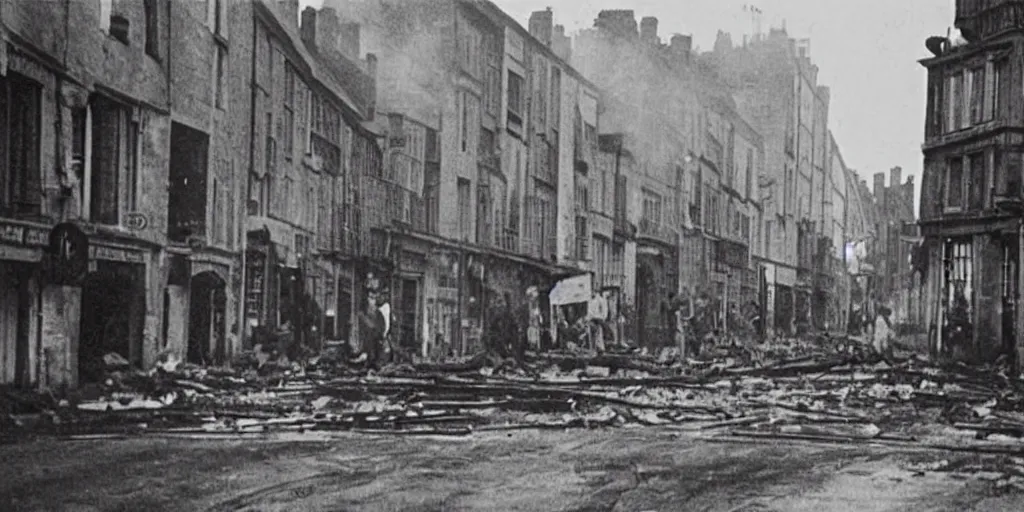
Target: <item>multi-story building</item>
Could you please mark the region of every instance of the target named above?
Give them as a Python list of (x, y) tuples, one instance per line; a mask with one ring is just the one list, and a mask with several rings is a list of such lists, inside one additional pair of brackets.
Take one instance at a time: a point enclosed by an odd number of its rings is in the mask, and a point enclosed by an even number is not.
[(764, 198), (764, 229), (768, 249), (764, 263), (767, 282), (767, 324), (780, 334), (792, 333), (798, 326), (809, 326), (811, 321), (814, 258), (823, 229), (814, 212), (823, 199), (825, 177), (829, 175), (828, 113), (829, 91), (817, 83), (817, 68), (809, 58), (809, 42), (791, 39), (784, 29), (771, 29), (767, 36), (757, 35), (742, 45), (718, 44), (709, 59), (731, 88), (740, 110), (763, 136), (764, 152), (764, 175), (758, 177), (759, 196)]
[(600, 12), (593, 29), (583, 31), (577, 38), (573, 54), (574, 64), (603, 88), (611, 98), (601, 121), (607, 132), (620, 133), (603, 158), (618, 157), (617, 147), (627, 147), (630, 166), (619, 165), (616, 184), (627, 199), (623, 219), (637, 225), (635, 242), (623, 236), (625, 260), (635, 259), (626, 273), (635, 273), (625, 301), (637, 311), (635, 336), (651, 345), (667, 338), (661, 307), (673, 292), (708, 294), (724, 318), (731, 305), (741, 306), (759, 300), (760, 267), (751, 259), (751, 247), (760, 236), (761, 202), (757, 190), (763, 151), (762, 136), (742, 117), (727, 90), (717, 83), (711, 70), (692, 53), (690, 36), (674, 35), (666, 46), (659, 41), (656, 18), (643, 18), (638, 26), (632, 10)]
[(168, 138), (170, 129), (168, 17), (156, 2), (71, 2), (58, 10), (48, 3), (17, 0), (0, 4), (0, 121), (3, 135), (0, 145), (0, 334), (0, 382), (23, 386), (71, 386), (103, 377), (103, 355), (114, 351), (137, 365), (152, 360), (162, 347), (162, 289), (169, 269), (166, 263)]
[[(635, 275), (635, 296), (624, 296), (625, 309), (635, 311), (637, 316), (630, 320), (627, 336), (653, 347), (664, 340), (666, 323), (661, 316), (662, 306), (670, 294), (679, 290), (679, 233), (682, 226), (677, 212), (680, 189), (686, 176), (684, 168), (698, 151), (692, 121), (697, 111), (695, 88), (681, 86), (685, 74), (677, 71), (690, 56), (685, 40), (676, 39), (675, 54), (669, 54), (658, 41), (656, 18), (643, 18), (639, 32), (633, 10), (600, 11), (594, 28), (583, 31), (576, 38), (572, 54), (573, 64), (605, 91), (610, 99), (602, 116), (602, 129), (607, 134), (619, 134), (610, 138), (605, 158), (616, 157), (617, 163), (616, 195), (623, 195), (625, 209), (623, 220), (635, 226), (635, 265), (627, 270)], [(620, 153), (630, 156), (624, 166)]]
[(248, 43), (238, 51), (249, 59), (231, 71), (246, 80), (239, 93), (247, 101), (246, 115), (234, 129), (245, 135), (247, 182), (246, 238), (243, 317), (245, 338), (259, 342), (261, 332), (271, 332), (287, 324), (299, 343), (311, 344), (325, 337), (347, 339), (351, 334), (352, 318), (365, 301), (358, 297), (362, 268), (357, 258), (360, 248), (360, 215), (366, 202), (384, 200), (359, 194), (361, 178), (381, 175), (382, 153), (377, 134), (367, 122), (375, 117), (375, 57), (368, 54), (364, 60), (346, 44), (343, 28), (334, 13), (318, 14), (315, 9), (305, 9), (300, 20), (297, 0), (231, 2), (234, 39)]
[(902, 182), (902, 170), (899, 166), (891, 168), (887, 187), (885, 173), (876, 173), (873, 177), (873, 191), (875, 207), (878, 217), (875, 228), (878, 238), (878, 255), (875, 261), (878, 278), (874, 288), (874, 297), (877, 303), (884, 304), (893, 310), (893, 322), (916, 322), (919, 316), (916, 305), (911, 304), (912, 291), (916, 288), (912, 273), (911, 257), (914, 253), (918, 243), (918, 226), (914, 210), (914, 176), (907, 176), (906, 181)]
[(1013, 130), (1024, 123), (1024, 105), (1014, 93), (1019, 87), (1021, 44), (1024, 26), (1015, 14), (1023, 5), (1016, 0), (979, 1), (956, 1), (956, 24), (963, 38), (932, 37), (925, 44), (934, 55), (920, 61), (928, 73), (927, 111), (923, 145), (924, 165), (920, 203), (920, 223), (927, 255), (925, 282), (926, 319), (933, 351), (971, 360), (990, 360), (1002, 354), (1013, 353), (1020, 337), (1018, 272), (1021, 187), (1021, 135)]
[[(235, 94), (240, 83), (227, 70), (244, 62), (244, 52), (227, 52), (230, 46), (240, 44), (230, 36), (228, 2), (69, 2), (64, 10), (29, 1), (5, 2), (0, 9), (4, 29), (3, 118), (5, 123), (3, 197), (4, 232), (11, 248), (3, 250), (6, 260), (19, 260), (4, 269), (2, 325), (6, 381), (52, 386), (94, 380), (103, 376), (103, 356), (113, 351), (137, 366), (150, 363), (160, 351), (176, 351), (202, 362), (224, 362), (234, 349), (230, 334), (237, 328), (240, 226), (244, 134), (235, 129), (236, 114), (248, 103)], [(54, 234), (76, 242), (57, 252), (42, 251), (48, 227), (61, 222)], [(83, 276), (67, 249), (76, 249), (85, 265)]]
[[(590, 270), (589, 173), (597, 154), (598, 92), (559, 55), (567, 53), (562, 31), (554, 30), (550, 17), (534, 19), (532, 34), (490, 2), (454, 0), (425, 0), (409, 2), (338, 2), (337, 9), (347, 23), (359, 23), (359, 44), (379, 56), (379, 105), (390, 116), (387, 141), (409, 140), (409, 133), (395, 133), (400, 125), (424, 136), (423, 177), (401, 185), (403, 170), (386, 177), (379, 186), (401, 188), (415, 208), (412, 221), (382, 217), (371, 228), (383, 242), (369, 257), (392, 265), (386, 276), (394, 291), (393, 302), (409, 345), (423, 354), (466, 353), (478, 346), (492, 297), (502, 295), (524, 316), (527, 308), (547, 312), (546, 295), (559, 276)], [(397, 156), (385, 166), (396, 167), (398, 160), (410, 161), (409, 151), (394, 148)], [(535, 287), (540, 304), (528, 292)]]
[(239, 326), (241, 265), (240, 249), (243, 244), (239, 219), (244, 209), (246, 134), (238, 128), (244, 125), (249, 108), (248, 97), (240, 93), (242, 83), (230, 71), (248, 66), (248, 54), (238, 49), (246, 47), (248, 41), (239, 41), (230, 19), (234, 9), (227, 1), (175, 3), (166, 11), (171, 16), (168, 25), (170, 55), (167, 60), (171, 114), (166, 237), (168, 243), (166, 260), (169, 270), (165, 287), (161, 285), (164, 328), (161, 341), (165, 349), (183, 354), (190, 363), (224, 364), (234, 350)]
[[(829, 172), (821, 184), (823, 189), (820, 206), (820, 216), (822, 227), (822, 234), (815, 262), (817, 283), (814, 303), (824, 305), (813, 310), (815, 327), (828, 330), (837, 330), (842, 331), (847, 329), (850, 307), (850, 294), (851, 280), (849, 275), (846, 246), (852, 232), (848, 228), (850, 203), (848, 185), (848, 176), (851, 171), (847, 167), (838, 144), (830, 131), (828, 156), (830, 160)], [(835, 293), (826, 293), (830, 289), (834, 289)]]

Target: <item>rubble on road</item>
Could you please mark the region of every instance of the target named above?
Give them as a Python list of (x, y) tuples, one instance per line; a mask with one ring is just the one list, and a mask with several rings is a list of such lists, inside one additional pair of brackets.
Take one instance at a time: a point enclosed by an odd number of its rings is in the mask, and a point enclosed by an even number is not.
[(677, 353), (598, 354), (558, 352), (532, 355), (521, 365), (482, 356), (441, 363), (418, 362), (385, 367), (379, 372), (363, 372), (329, 350), (303, 364), (258, 356), (260, 350), (241, 356), (233, 368), (203, 368), (163, 356), (151, 371), (130, 370), (119, 357), (108, 358), (110, 373), (105, 382), (61, 397), (6, 393), (0, 396), (11, 431), (77, 436), (107, 433), (236, 433), (325, 430), (419, 434), (465, 434), (476, 431), (528, 428), (593, 428), (634, 424), (758, 438), (827, 440), (836, 442), (915, 440), (904, 434), (923, 424), (941, 424), (958, 432), (975, 432), (979, 440), (995, 436), (1024, 437), (1024, 384), (997, 368), (978, 369), (960, 365), (939, 366), (914, 356), (886, 362), (852, 339), (824, 337), (758, 345), (707, 346), (699, 358), (681, 361)]

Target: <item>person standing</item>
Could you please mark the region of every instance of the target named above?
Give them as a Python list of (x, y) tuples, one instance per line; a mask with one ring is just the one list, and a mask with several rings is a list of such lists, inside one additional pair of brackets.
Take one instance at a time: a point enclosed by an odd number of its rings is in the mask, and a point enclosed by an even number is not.
[(370, 368), (379, 369), (385, 330), (385, 318), (377, 305), (377, 296), (376, 292), (369, 292), (367, 298), (366, 308), (359, 314), (360, 334), (362, 347), (366, 363)]
[(588, 318), (590, 326), (591, 338), (592, 347), (599, 352), (605, 352), (605, 339), (604, 332), (606, 328), (608, 313), (607, 303), (601, 294), (594, 293), (588, 304)]

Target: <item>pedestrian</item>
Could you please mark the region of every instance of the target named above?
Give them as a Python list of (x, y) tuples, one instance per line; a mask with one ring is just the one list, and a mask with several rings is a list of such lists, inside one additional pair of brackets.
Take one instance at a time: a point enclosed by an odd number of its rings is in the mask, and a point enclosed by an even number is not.
[(378, 369), (381, 362), (382, 345), (384, 341), (385, 319), (377, 305), (377, 293), (372, 291), (367, 294), (367, 303), (365, 309), (359, 314), (360, 334), (363, 354), (358, 358), (365, 361), (369, 368)]
[(877, 315), (874, 327), (872, 343), (875, 352), (887, 359), (892, 359), (892, 349), (891, 345), (893, 334), (889, 317), (891, 314), (891, 310), (884, 306), (877, 308)]
[(527, 342), (530, 349), (538, 353), (542, 350), (541, 335), (543, 317), (540, 310), (539, 292), (536, 286), (530, 286), (527, 290), (527, 321), (528, 325), (527, 330)]
[(599, 352), (605, 352), (605, 331), (607, 326), (608, 308), (606, 300), (600, 293), (593, 293), (591, 299), (588, 304), (587, 315), (590, 328), (592, 348)]

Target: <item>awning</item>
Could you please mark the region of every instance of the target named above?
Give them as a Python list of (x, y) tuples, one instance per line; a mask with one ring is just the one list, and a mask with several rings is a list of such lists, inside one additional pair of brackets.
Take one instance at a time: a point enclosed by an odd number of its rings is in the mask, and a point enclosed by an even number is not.
[(549, 299), (552, 306), (555, 306), (588, 302), (592, 296), (592, 281), (591, 276), (587, 274), (567, 278), (560, 281), (556, 284), (549, 294)]

